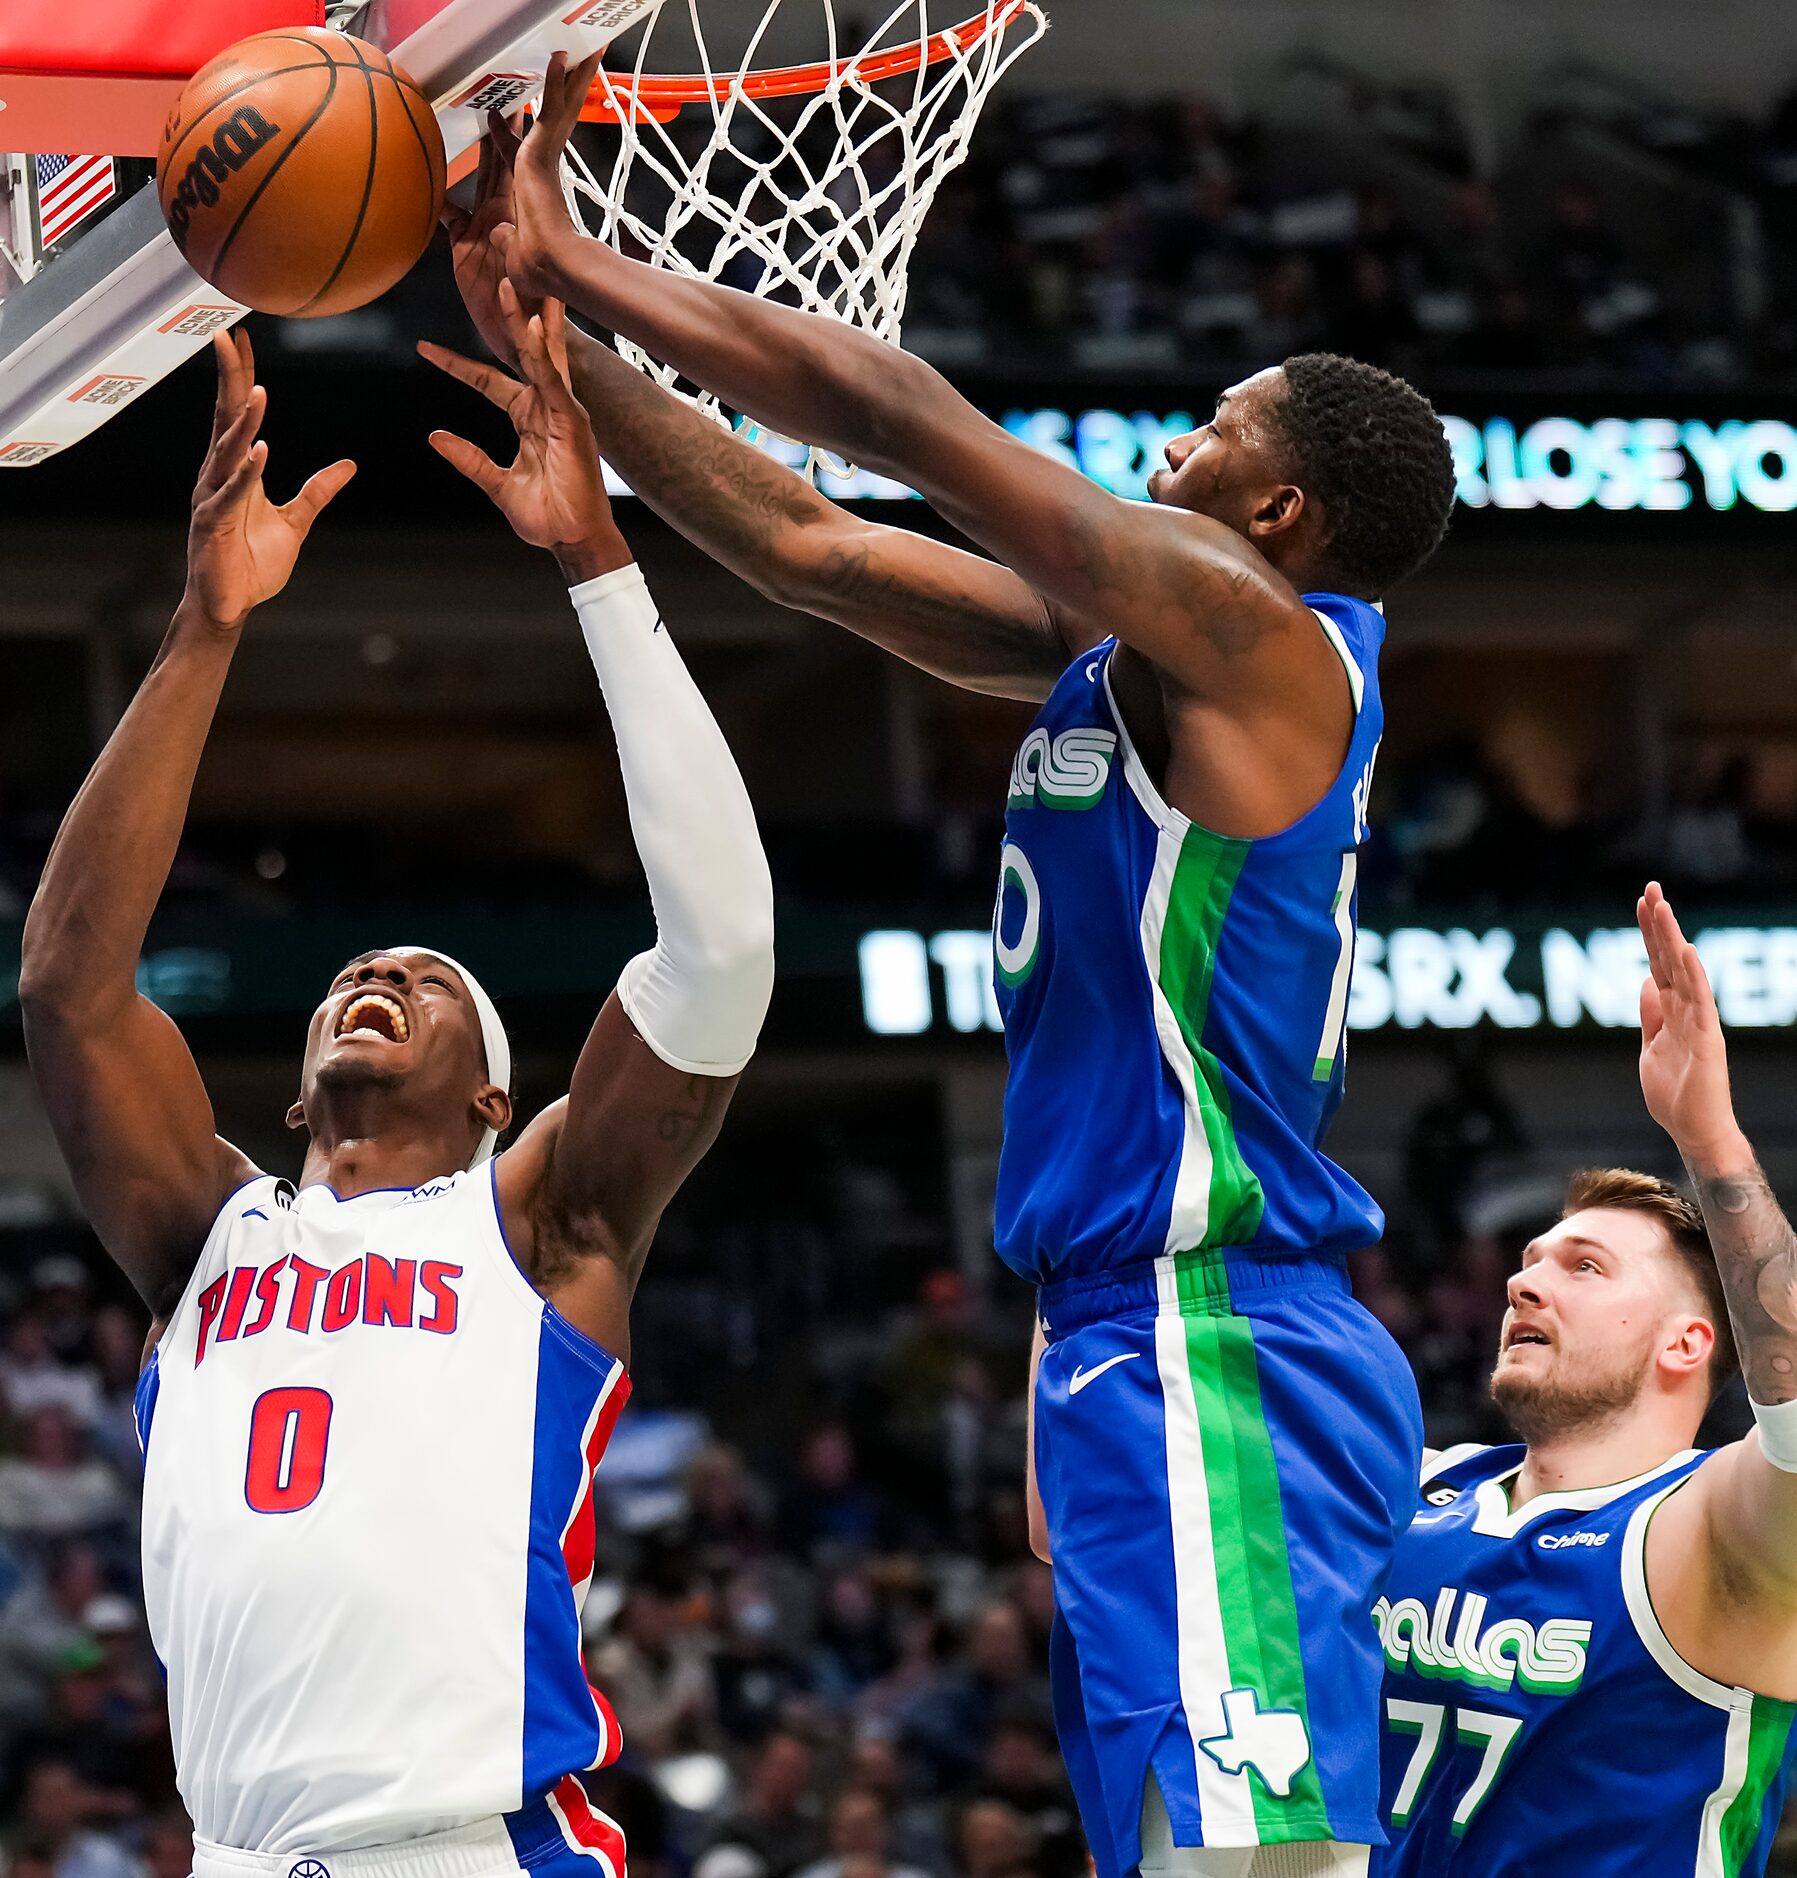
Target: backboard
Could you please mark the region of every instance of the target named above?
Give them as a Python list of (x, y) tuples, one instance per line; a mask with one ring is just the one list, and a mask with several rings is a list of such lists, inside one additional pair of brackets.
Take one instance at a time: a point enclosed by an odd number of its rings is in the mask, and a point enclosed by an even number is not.
[[(31, 467), (89, 435), (247, 311), (202, 281), (182, 259), (162, 221), (142, 125), (157, 125), (185, 79), (211, 53), (196, 47), (188, 66), (145, 80), (136, 54), (129, 69), (107, 74), (88, 20), (77, 50), (62, 51), (43, 35), (26, 42), (19, 20), (55, 21), (46, 0), (22, 0), (19, 15), (0, 15), (0, 146), (8, 142), (8, 120), (32, 126), (34, 143), (62, 122), (94, 144), (102, 122), (118, 150), (74, 163), (0, 151), (0, 469)], [(584, 58), (653, 9), (659, 0), (370, 0), (329, 7), (329, 19), (382, 47), (412, 75), (436, 106), (453, 178), (467, 170), (489, 109), (512, 110), (535, 93), (554, 50)], [(216, 50), (268, 25), (271, 0), (205, 0), (181, 12), (215, 16)], [(161, 0), (105, 0), (125, 39), (161, 32), (171, 10)], [(119, 78), (116, 109), (94, 110), (96, 88)], [(295, 24), (320, 17), (319, 0), (297, 0)]]

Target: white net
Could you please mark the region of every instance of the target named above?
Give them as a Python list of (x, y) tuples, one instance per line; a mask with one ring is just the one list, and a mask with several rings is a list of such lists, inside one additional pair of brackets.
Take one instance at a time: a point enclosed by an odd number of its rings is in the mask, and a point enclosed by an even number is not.
[[(969, 0), (899, 0), (872, 31), (839, 23), (836, 0), (771, 0), (741, 53), (719, 67), (707, 42), (700, 0), (685, 0), (698, 67), (714, 77), (678, 115), (658, 122), (644, 108), (665, 109), (665, 81), (657, 79), (656, 28), (680, 9), (668, 5), (645, 22), (631, 70), (599, 73), (620, 121), (585, 133), (592, 161), (570, 147), (563, 175), (570, 208), (588, 232), (657, 267), (732, 286), (843, 320), (895, 344), (901, 340), (909, 261), (941, 180), (964, 161), (979, 114), (1000, 77), (1045, 31), (1047, 22), (1035, 0), (990, 0), (968, 20)], [(816, 68), (784, 80), (756, 67), (777, 24), (790, 43), (797, 24)], [(721, 419), (719, 403), (633, 344), (619, 342), (628, 360)], [(906, 46), (926, 48), (914, 68), (883, 76)], [(783, 95), (763, 95), (781, 83), (793, 87)]]

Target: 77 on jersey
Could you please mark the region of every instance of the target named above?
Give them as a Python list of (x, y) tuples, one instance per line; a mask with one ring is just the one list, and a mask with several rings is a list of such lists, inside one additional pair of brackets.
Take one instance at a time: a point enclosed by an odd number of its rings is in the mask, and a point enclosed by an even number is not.
[(1408, 1824), (1442, 1746), (1451, 1715), (1456, 1743), (1479, 1743), (1484, 1748), (1477, 1771), (1454, 1808), (1451, 1820), (1452, 1835), (1460, 1837), (1490, 1794), (1524, 1725), (1521, 1718), (1480, 1710), (1387, 1697), (1386, 1704), (1389, 1727), (1395, 1733), (1416, 1735), (1416, 1743), (1392, 1804), (1391, 1823), (1398, 1828)]

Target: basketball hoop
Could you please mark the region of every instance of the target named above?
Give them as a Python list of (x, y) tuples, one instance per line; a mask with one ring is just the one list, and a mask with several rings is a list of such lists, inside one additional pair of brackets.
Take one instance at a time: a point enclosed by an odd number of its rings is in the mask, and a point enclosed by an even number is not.
[[(733, 69), (713, 62), (700, 16), (702, 0), (686, 0), (701, 72), (677, 77), (647, 71), (661, 10), (648, 19), (630, 72), (601, 71), (582, 116), (618, 133), (609, 162), (590, 164), (570, 147), (563, 171), (570, 209), (588, 232), (655, 265), (691, 278), (714, 280), (834, 317), (896, 345), (901, 337), (909, 263), (923, 222), (942, 180), (964, 161), (977, 119), (998, 79), (1047, 29), (1038, 0), (989, 0), (982, 11), (949, 27), (930, 23), (931, 0), (899, 0), (877, 26), (843, 45), (834, 0), (771, 0)], [(756, 56), (778, 18), (790, 30), (799, 11), (819, 13), (815, 36), (827, 55), (817, 62), (756, 68)], [(621, 354), (665, 385), (690, 395), (671, 368), (621, 339)], [(722, 421), (717, 400), (702, 392), (690, 400)]]

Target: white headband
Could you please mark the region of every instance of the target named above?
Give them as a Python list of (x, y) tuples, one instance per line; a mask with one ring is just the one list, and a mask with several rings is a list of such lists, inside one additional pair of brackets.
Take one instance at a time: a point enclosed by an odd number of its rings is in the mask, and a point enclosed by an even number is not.
[[(427, 956), (454, 970), (462, 980), (476, 1011), (484, 1046), (488, 1080), (509, 1094), (512, 1064), (508, 1038), (494, 1003), (471, 971), (452, 957), (432, 947), (411, 945), (386, 948), (387, 953), (409, 953)], [(469, 1164), (470, 1168), (480, 1166), (491, 1158), (497, 1143), (497, 1132), (489, 1127), (484, 1129), (481, 1140)]]

